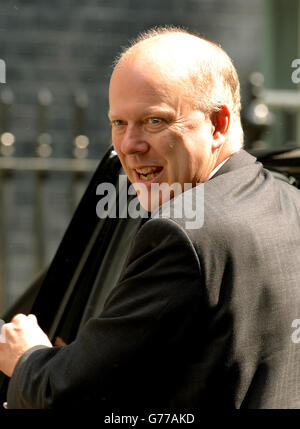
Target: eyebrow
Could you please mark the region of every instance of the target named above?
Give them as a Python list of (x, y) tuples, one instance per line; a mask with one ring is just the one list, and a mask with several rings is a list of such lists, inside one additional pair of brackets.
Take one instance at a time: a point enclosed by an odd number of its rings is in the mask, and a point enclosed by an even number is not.
[[(154, 107), (146, 109), (143, 113), (144, 116), (150, 116), (148, 115), (158, 116), (162, 114), (169, 116), (173, 115), (172, 114), (172, 109), (169, 108), (167, 109), (156, 106), (154, 106)], [(119, 117), (119, 115), (115, 115), (109, 110), (108, 109), (107, 116), (110, 121), (112, 119), (110, 118)]]

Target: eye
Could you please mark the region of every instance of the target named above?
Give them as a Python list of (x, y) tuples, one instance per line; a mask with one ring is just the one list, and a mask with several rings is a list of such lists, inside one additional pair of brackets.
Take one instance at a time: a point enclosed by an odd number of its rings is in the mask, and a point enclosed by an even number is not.
[(123, 120), (113, 120), (112, 122), (111, 120), (111, 125), (115, 127), (119, 127), (126, 124), (125, 123)]
[(151, 118), (149, 118), (148, 121), (151, 125), (156, 125), (161, 124), (162, 120), (161, 118), (153, 117)]

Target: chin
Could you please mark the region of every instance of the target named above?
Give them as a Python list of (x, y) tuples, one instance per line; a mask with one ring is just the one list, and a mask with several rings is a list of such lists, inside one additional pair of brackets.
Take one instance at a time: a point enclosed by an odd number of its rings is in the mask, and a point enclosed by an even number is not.
[(156, 202), (151, 201), (151, 196), (147, 196), (139, 194), (138, 197), (140, 204), (146, 211), (151, 212), (155, 211), (162, 203), (161, 201), (154, 201)]
[(142, 190), (138, 189), (137, 192), (138, 199), (140, 203), (140, 204), (146, 211), (151, 212), (155, 211), (162, 203), (160, 196), (156, 198), (152, 196), (152, 200), (151, 198), (151, 194), (152, 193), (147, 190)]
[(182, 193), (182, 186), (178, 183), (173, 184), (175, 185), (170, 186), (166, 183), (152, 183), (151, 188), (140, 182), (138, 183), (134, 183), (133, 185), (136, 191), (140, 204), (146, 211), (151, 212), (156, 210), (163, 204), (171, 200), (177, 195)]

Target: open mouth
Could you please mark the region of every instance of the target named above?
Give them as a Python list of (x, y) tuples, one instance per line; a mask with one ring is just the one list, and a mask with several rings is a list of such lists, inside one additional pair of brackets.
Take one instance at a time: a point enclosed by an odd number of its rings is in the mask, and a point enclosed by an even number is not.
[(145, 168), (141, 168), (135, 169), (135, 170), (138, 175), (140, 180), (143, 181), (150, 181), (154, 179), (160, 174), (163, 169), (163, 167), (143, 167)]

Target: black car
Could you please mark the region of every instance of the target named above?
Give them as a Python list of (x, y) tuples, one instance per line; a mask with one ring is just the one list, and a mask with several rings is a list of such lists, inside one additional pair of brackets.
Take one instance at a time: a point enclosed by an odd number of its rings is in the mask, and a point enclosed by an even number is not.
[[(76, 338), (78, 332), (87, 320), (92, 317), (100, 314), (107, 296), (117, 283), (126, 259), (131, 244), (139, 228), (148, 218), (147, 213), (134, 219), (130, 217), (115, 216), (98, 217), (96, 210), (98, 200), (97, 189), (100, 183), (110, 183), (116, 186), (117, 192), (117, 197), (109, 206), (114, 213), (118, 213), (121, 206), (118, 196), (130, 185), (127, 180), (120, 180), (120, 175), (124, 175), (119, 159), (111, 146), (93, 176), (69, 225), (53, 260), (48, 269), (29, 288), (26, 292), (9, 310), (2, 318), (7, 322), (17, 313), (32, 313), (36, 315), (40, 326), (48, 335), (51, 341), (57, 345), (68, 344)], [(280, 180), (284, 180), (300, 189), (300, 148), (279, 149), (251, 152)], [(6, 394), (9, 378), (0, 373), (0, 406), (6, 399)], [(136, 196), (128, 196), (127, 205)]]

